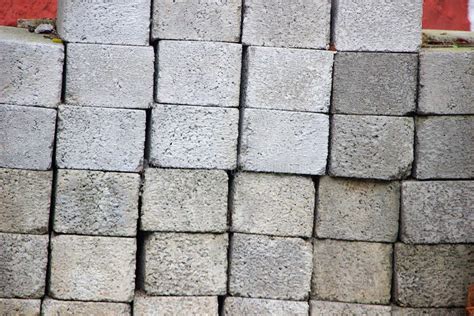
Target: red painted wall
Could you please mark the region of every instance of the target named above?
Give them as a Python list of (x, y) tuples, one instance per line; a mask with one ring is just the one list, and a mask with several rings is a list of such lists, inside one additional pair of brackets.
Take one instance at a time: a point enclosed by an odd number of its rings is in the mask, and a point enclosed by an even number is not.
[(53, 18), (56, 16), (57, 2), (56, 0), (0, 0), (0, 25), (16, 26), (17, 19), (23, 18), (27, 19), (38, 18)]

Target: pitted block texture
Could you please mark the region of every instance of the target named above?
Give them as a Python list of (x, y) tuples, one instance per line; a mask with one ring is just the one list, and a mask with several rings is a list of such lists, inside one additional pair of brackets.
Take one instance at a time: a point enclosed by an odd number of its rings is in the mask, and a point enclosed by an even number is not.
[(226, 297), (224, 304), (224, 312), (226, 316), (256, 315), (263, 316), (279, 315), (294, 316), (308, 316), (308, 303), (304, 302), (280, 300), (245, 298), (233, 297)]
[(3, 315), (7, 316), (11, 315), (12, 316), (16, 315), (21, 316), (39, 316), (41, 307), (41, 299), (8, 299), (0, 298), (0, 310)]
[(466, 312), (464, 308), (408, 308), (393, 306), (392, 309), (392, 315), (395, 316), (465, 316)]
[(310, 316), (331, 315), (335, 316), (340, 315), (346, 316), (353, 315), (376, 316), (391, 316), (391, 306), (376, 305), (362, 304), (346, 303), (336, 302), (322, 301), (310, 300)]
[(216, 296), (200, 296), (196, 297), (184, 296), (179, 297), (167, 296), (160, 296), (162, 297), (152, 296), (136, 295), (134, 302), (134, 315), (140, 316), (151, 315), (157, 316), (180, 315), (195, 315), (218, 316), (218, 302)]
[(65, 316), (85, 316), (89, 315), (100, 316), (131, 316), (131, 305), (124, 303), (95, 302), (85, 302), (63, 301), (47, 298), (43, 300), (42, 307), (42, 316), (54, 316), (58, 315)]

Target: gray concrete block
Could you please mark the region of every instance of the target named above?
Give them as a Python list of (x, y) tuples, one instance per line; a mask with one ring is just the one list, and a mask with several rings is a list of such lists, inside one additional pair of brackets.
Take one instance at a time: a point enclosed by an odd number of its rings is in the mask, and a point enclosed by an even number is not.
[(42, 316), (54, 316), (58, 315), (65, 316), (85, 316), (89, 315), (104, 316), (131, 316), (131, 305), (124, 303), (95, 302), (85, 302), (63, 301), (47, 298), (43, 300), (42, 307)]
[(41, 300), (39, 299), (6, 299), (0, 298), (0, 311), (2, 311), (2, 315), (7, 316), (15, 316), (13, 315), (22, 316), (40, 316)]
[(236, 168), (239, 113), (238, 109), (168, 105), (156, 105), (152, 112), (152, 121), (150, 159), (150, 163), (155, 166), (179, 168), (231, 169)]
[(64, 55), (64, 49), (62, 44), (54, 43), (40, 35), (29, 32), (25, 29), (9, 27), (0, 27), (0, 103), (7, 103), (19, 105), (25, 105), (53, 107), (60, 103)]
[(54, 231), (60, 233), (86, 235), (121, 236), (135, 236), (137, 228), (139, 191), (140, 187), (140, 178), (138, 174), (77, 170), (58, 170), (56, 189), (56, 199), (54, 217)]
[(7, 168), (16, 168), (40, 170), (46, 170), (51, 168), (56, 119), (56, 110), (50, 109), (27, 107), (21, 107), (13, 105), (4, 104), (0, 104), (0, 149), (0, 167)]
[(153, 103), (154, 67), (154, 51), (152, 47), (125, 46), (111, 45), (70, 44), (67, 46), (65, 103), (70, 104), (97, 107), (130, 108), (148, 108)]
[(316, 236), (320, 238), (367, 241), (390, 242), (395, 242), (398, 236), (400, 188), (399, 182), (385, 182), (321, 177), (319, 183), (315, 230)]
[(209, 42), (189, 41), (166, 41), (158, 42), (157, 57), (157, 88), (157, 102), (161, 103), (229, 107), (238, 107), (239, 103), (241, 70), (242, 48), (241, 44)]
[(308, 303), (304, 302), (279, 300), (263, 299), (246, 298), (232, 297), (226, 297), (224, 304), (224, 315), (232, 316), (251, 315), (267, 316), (276, 315), (299, 316), (308, 316)]
[(371, 316), (391, 316), (391, 306), (360, 304), (349, 303), (333, 302), (324, 301), (310, 300), (310, 316), (319, 316), (330, 315), (337, 316), (335, 315), (344, 316), (358, 315)]
[(398, 305), (412, 307), (443, 307), (464, 306), (467, 293), (468, 285), (474, 283), (474, 245), (408, 245), (398, 242), (395, 246), (394, 289), (394, 298)]
[(296, 1), (272, 0), (268, 1), (250, 0), (244, 0), (244, 14), (243, 19), (242, 42), (247, 45), (288, 47), (325, 49), (329, 45), (331, 0), (308, 0)]
[(419, 50), (422, 41), (421, 36), (422, 24), (422, 0), (416, 0), (384, 1), (375, 0), (336, 0), (334, 4), (333, 15), (333, 37), (337, 50), (342, 51), (377, 51), (400, 52), (414, 52)]
[(150, 315), (157, 316), (180, 315), (195, 315), (218, 316), (218, 301), (216, 296), (196, 296), (198, 297), (186, 296), (177, 297), (169, 296), (160, 296), (162, 297), (152, 296), (136, 295), (134, 302), (134, 315), (139, 316), (145, 316)]
[(225, 232), (227, 228), (228, 177), (225, 171), (215, 170), (156, 169), (146, 169), (141, 211), (141, 229), (147, 231), (201, 232)]
[(43, 235), (8, 234), (0, 233), (0, 297), (6, 298), (10, 297), (23, 298), (40, 298), (44, 295), (45, 289), (49, 236)]
[(51, 245), (50, 281), (49, 295), (54, 298), (62, 300), (99, 301), (126, 302), (132, 301), (135, 287), (135, 276), (136, 240), (132, 238), (110, 237), (98, 237), (67, 235), (57, 235), (52, 238)]
[(335, 55), (333, 90), (333, 103), (332, 112), (346, 114), (387, 115), (404, 115), (415, 111), (416, 105), (418, 66), (418, 56), (414, 54), (388, 53), (366, 53), (342, 52)]
[(329, 125), (329, 116), (322, 114), (256, 109), (244, 109), (241, 133), (239, 164), (243, 170), (254, 171), (321, 175), (326, 173), (326, 168), (328, 149)]
[(146, 114), (143, 110), (131, 110), (66, 106), (61, 106), (59, 110), (59, 116), (56, 155), (56, 160), (58, 168), (108, 170), (113, 171), (126, 171), (135, 172), (141, 170), (143, 161), (145, 138)]
[(314, 266), (312, 282), (312, 294), (316, 299), (323, 300), (368, 304), (389, 304), (391, 295), (392, 263), (392, 244), (328, 240), (314, 240)]
[(464, 308), (409, 308), (405, 308), (396, 306), (392, 306), (392, 315), (395, 316), (465, 316), (466, 312)]
[(474, 132), (474, 116), (437, 116), (435, 117), (418, 117), (416, 121), (416, 136), (415, 153), (416, 159), (415, 163), (414, 174), (417, 179), (469, 179), (474, 177), (474, 148), (473, 144)]
[(363, 178), (386, 180), (400, 179), (410, 176), (413, 158), (414, 128), (414, 118), (406, 117), (372, 116), (344, 115), (335, 115), (332, 120), (331, 148), (329, 174), (333, 176)]
[(285, 175), (254, 173), (236, 173), (232, 187), (231, 205), (232, 217), (232, 231), (237, 232), (283, 236), (294, 236), (311, 237), (313, 229), (313, 220), (315, 200), (315, 188), (312, 179), (308, 177)]
[(188, 296), (225, 295), (227, 278), (227, 256), (228, 238), (227, 234), (195, 234), (173, 233), (153, 233), (145, 238), (142, 267), (141, 286), (148, 295), (184, 295)]
[(279, 299), (300, 300), (306, 300), (309, 294), (312, 266), (312, 246), (309, 241), (298, 238), (291, 238), (273, 237), (261, 235), (234, 234), (231, 239), (229, 286), (229, 293), (233, 296)]

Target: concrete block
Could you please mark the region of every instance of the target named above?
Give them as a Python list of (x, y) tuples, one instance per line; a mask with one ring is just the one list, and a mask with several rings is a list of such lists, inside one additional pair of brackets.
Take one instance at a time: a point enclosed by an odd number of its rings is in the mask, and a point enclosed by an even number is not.
[(58, 168), (107, 170), (112, 171), (125, 171), (136, 172), (141, 170), (143, 161), (145, 138), (146, 114), (143, 110), (132, 110), (62, 106), (59, 110), (59, 116), (56, 155), (56, 160)]
[(405, 115), (415, 111), (417, 94), (418, 62), (418, 54), (386, 53), (368, 53), (342, 52), (335, 55), (333, 90), (333, 113), (377, 115)]
[(132, 301), (135, 287), (135, 276), (136, 240), (132, 238), (110, 237), (98, 237), (67, 235), (59, 235), (52, 238), (51, 245), (50, 282), (49, 295), (54, 298), (63, 300), (128, 302)]
[(225, 171), (215, 170), (156, 169), (146, 169), (141, 212), (141, 229), (147, 231), (201, 232), (225, 232), (227, 228), (228, 177)]
[(360, 304), (348, 303), (332, 302), (324, 301), (310, 300), (310, 316), (331, 315), (341, 315), (346, 316), (353, 315), (376, 316), (391, 316), (391, 306)]
[(331, 148), (329, 174), (333, 176), (343, 177), (367, 178), (385, 180), (401, 179), (410, 176), (413, 158), (414, 126), (414, 118), (406, 117), (343, 115), (335, 115), (332, 120)]
[(295, 1), (273, 0), (268, 1), (250, 0), (244, 0), (244, 14), (243, 19), (242, 42), (247, 45), (288, 47), (325, 49), (329, 45), (331, 0), (307, 0)]
[(398, 242), (395, 246), (394, 289), (394, 298), (398, 305), (412, 307), (443, 307), (464, 306), (467, 293), (468, 285), (474, 283), (474, 269), (472, 269), (474, 261), (474, 245), (408, 245)]
[(421, 37), (422, 25), (422, 7), (423, 1), (417, 0), (383, 1), (375, 0), (336, 0), (333, 4), (333, 37), (337, 50), (342, 51), (377, 51), (400, 52), (414, 52), (419, 50), (422, 41)]
[(261, 299), (230, 297), (226, 297), (224, 304), (224, 315), (232, 316), (251, 315), (269, 316), (274, 315), (301, 316), (308, 316), (308, 302), (288, 301), (281, 300)]
[(173, 233), (155, 233), (147, 236), (144, 243), (144, 252), (142, 266), (143, 275), (141, 284), (146, 293), (152, 295), (184, 295), (188, 296), (225, 295), (227, 278), (227, 256), (228, 238), (227, 234), (195, 234)]
[(40, 170), (46, 170), (51, 168), (56, 119), (56, 110), (50, 109), (27, 107), (21, 107), (13, 105), (4, 104), (0, 104), (0, 149), (0, 167), (7, 168), (16, 168)]
[(134, 315), (139, 316), (153, 315), (156, 316), (181, 315), (195, 315), (218, 316), (218, 301), (216, 296), (196, 296), (198, 297), (184, 296), (178, 297), (166, 296), (156, 297), (140, 295), (136, 295), (134, 302)]
[(47, 262), (48, 258), (48, 247), (49, 239), (47, 235), (6, 234), (0, 232), (0, 297), (6, 298), (10, 297), (23, 298), (40, 298), (44, 295), (45, 287)]
[(39, 299), (6, 299), (0, 298), (0, 311), (2, 311), (2, 315), (7, 316), (12, 316), (16, 315), (21, 316), (40, 316), (41, 300)]
[(312, 282), (312, 294), (316, 299), (323, 300), (367, 304), (389, 304), (391, 295), (392, 261), (392, 244), (328, 240), (314, 240), (314, 266)]
[(325, 174), (328, 150), (329, 124), (329, 116), (321, 114), (255, 109), (244, 109), (241, 133), (239, 164), (243, 170), (254, 171), (321, 175)]
[(407, 308), (392, 306), (392, 315), (395, 316), (465, 316), (466, 312), (464, 308)]
[(309, 241), (298, 238), (291, 238), (273, 237), (261, 235), (234, 234), (231, 240), (229, 285), (229, 293), (233, 296), (297, 300), (306, 300), (309, 294), (312, 265), (312, 247)]
[(398, 236), (400, 189), (400, 182), (385, 182), (322, 177), (319, 181), (318, 197), (315, 228), (316, 236), (320, 238), (367, 241), (390, 242), (395, 242)]
[(89, 315), (106, 316), (131, 316), (131, 305), (124, 303), (95, 302), (85, 302), (63, 301), (47, 298), (43, 300), (42, 307), (42, 316), (53, 316), (57, 315), (66, 316), (85, 316)]
[(244, 173), (236, 174), (232, 187), (231, 205), (232, 215), (232, 231), (237, 232), (283, 236), (293, 236), (312, 237), (313, 221), (315, 201), (315, 187), (311, 178), (298, 176), (255, 173)]
[(129, 108), (147, 108), (153, 103), (154, 67), (154, 51), (152, 47), (125, 46), (112, 45), (68, 44), (67, 49), (67, 63), (65, 99), (66, 103), (76, 105), (98, 107)]
[(156, 105), (152, 112), (151, 146), (150, 151), (150, 163), (155, 166), (179, 168), (231, 169), (236, 168), (239, 113), (238, 109), (168, 105)]
[(416, 158), (414, 174), (417, 179), (431, 179), (436, 178), (440, 179), (444, 178), (453, 179), (469, 179), (474, 177), (474, 147), (472, 143), (474, 135), (474, 116), (437, 116), (435, 117), (418, 117), (416, 121)]
[(140, 178), (138, 174), (77, 170), (58, 170), (56, 190), (56, 199), (54, 217), (54, 231), (60, 233), (86, 235), (125, 236), (135, 236), (137, 228), (139, 191), (140, 187)]
[(159, 41), (157, 52), (157, 102), (163, 103), (226, 107), (238, 107), (239, 103), (241, 70), (242, 48), (241, 44), (191, 41)]
[(62, 44), (54, 43), (40, 35), (28, 32), (29, 30), (11, 27), (0, 27), (0, 103), (10, 103), (8, 104), (54, 107), (60, 103), (61, 95), (62, 79), (64, 56), (64, 48)]

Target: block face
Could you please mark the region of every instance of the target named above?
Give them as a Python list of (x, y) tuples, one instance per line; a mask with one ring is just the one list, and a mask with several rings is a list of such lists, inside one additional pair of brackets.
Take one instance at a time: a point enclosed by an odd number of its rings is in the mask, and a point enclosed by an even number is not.
[(143, 192), (141, 214), (141, 229), (147, 231), (205, 232), (225, 232), (227, 228), (228, 177), (225, 171), (215, 170), (156, 169), (145, 169), (145, 182)]
[(66, 92), (65, 97), (67, 104), (97, 107), (130, 108), (148, 108), (153, 101), (154, 51), (152, 47), (122, 46), (112, 45), (68, 44), (67, 51)]
[(87, 235), (120, 236), (135, 236), (137, 228), (140, 176), (136, 174), (108, 172), (75, 170), (58, 170), (56, 189), (56, 199), (54, 217), (54, 231), (60, 233)]
[(243, 172), (236, 174), (232, 187), (232, 231), (237, 232), (283, 236), (294, 236), (311, 237), (312, 233), (315, 198), (315, 190), (313, 180), (308, 177)]
[(326, 173), (326, 163), (328, 151), (329, 123), (329, 117), (322, 114), (254, 109), (244, 109), (241, 133), (239, 164), (243, 170), (254, 171), (320, 175)]
[(131, 316), (131, 305), (124, 303), (93, 302), (85, 302), (63, 301), (47, 298), (43, 300), (42, 307), (42, 315), (46, 316), (63, 315), (67, 315), (71, 316), (75, 315), (80, 316), (92, 315), (105, 316)]
[(225, 107), (238, 107), (239, 103), (241, 69), (242, 49), (241, 44), (189, 41), (162, 41), (158, 42), (157, 57), (157, 103), (180, 104)]
[(451, 309), (443, 308), (406, 308), (394, 306), (392, 308), (392, 315), (395, 316), (453, 316), (465, 316), (466, 312), (464, 308), (449, 308)]
[(167, 296), (157, 297), (137, 295), (134, 301), (134, 315), (140, 316), (151, 315), (159, 316), (174, 315), (199, 315), (218, 316), (218, 302), (216, 296), (201, 296), (195, 297), (187, 296), (177, 297)]
[(375, 305), (332, 302), (324, 301), (310, 300), (310, 316), (327, 315), (354, 315), (377, 316), (391, 316), (392, 307), (390, 306)]
[(39, 299), (6, 299), (0, 298), (0, 311), (6, 316), (11, 315), (36, 316), (40, 316), (41, 300)]
[(145, 137), (146, 116), (145, 111), (137, 110), (132, 110), (62, 106), (59, 110), (58, 132), (56, 154), (56, 161), (59, 168), (109, 170), (107, 171), (126, 171), (135, 172), (141, 170), (143, 161)]
[(416, 54), (385, 53), (364, 53), (342, 52), (335, 55), (333, 90), (333, 112), (345, 114), (388, 115), (405, 115), (415, 111), (416, 102), (418, 67), (418, 58)]
[(238, 109), (168, 105), (156, 105), (152, 112), (151, 144), (150, 163), (155, 166), (179, 168), (231, 169), (235, 169), (237, 157), (237, 145), (239, 113)]
[(224, 314), (229, 316), (252, 315), (268, 316), (273, 315), (303, 316), (308, 316), (308, 303), (306, 302), (289, 301), (265, 299), (241, 298), (237, 297), (226, 297), (224, 305)]
[(406, 117), (371, 116), (341, 115), (334, 115), (332, 122), (331, 149), (329, 173), (333, 176), (342, 177), (370, 178), (375, 179), (388, 180), (405, 178), (411, 174), (413, 156), (414, 122), (412, 118)]
[(229, 293), (233, 296), (280, 299), (305, 300), (309, 295), (312, 265), (312, 249), (310, 242), (299, 238), (288, 238), (241, 234), (235, 233), (231, 239)]

